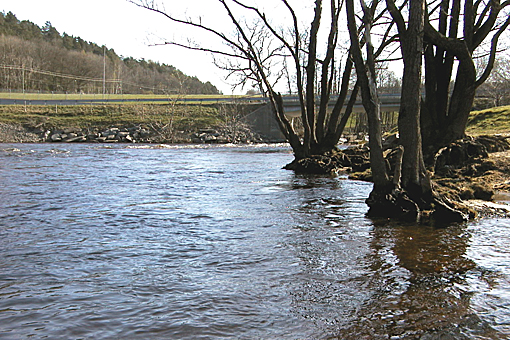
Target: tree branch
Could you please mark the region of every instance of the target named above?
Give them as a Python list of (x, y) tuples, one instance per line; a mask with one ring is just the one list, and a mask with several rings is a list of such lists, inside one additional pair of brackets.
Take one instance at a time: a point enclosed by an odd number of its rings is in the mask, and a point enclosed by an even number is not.
[(502, 33), (509, 27), (510, 23), (510, 18), (509, 16), (502, 26), (501, 26), (493, 37), (491, 43), (491, 50), (490, 54), (489, 61), (483, 73), (480, 77), (475, 83), (475, 87), (477, 88), (487, 80), (491, 72), (494, 65), (496, 54), (498, 41)]

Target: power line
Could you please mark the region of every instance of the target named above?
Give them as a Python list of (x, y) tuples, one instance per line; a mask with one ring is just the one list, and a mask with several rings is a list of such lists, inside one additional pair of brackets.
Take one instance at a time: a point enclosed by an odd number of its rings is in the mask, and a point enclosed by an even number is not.
[[(27, 72), (40, 74), (69, 79), (96, 82), (103, 82), (104, 78), (96, 78), (81, 76), (72, 75), (68, 74), (54, 72), (35, 69), (33, 68), (26, 68), (21, 66), (9, 65), (0, 64), (0, 68), (12, 70), (24, 71)], [(104, 80), (108, 83), (119, 83), (123, 81), (119, 79), (112, 79), (110, 80)]]
[[(28, 68), (21, 66), (0, 64), (0, 68), (10, 70), (20, 71), (28, 73), (32, 73), (50, 76), (74, 80), (102, 83), (104, 84), (107, 83), (132, 86), (140, 89), (151, 90), (155, 90), (155, 87), (146, 86), (122, 80), (123, 79), (108, 79), (104, 76), (101, 78), (96, 78), (83, 76), (79, 76), (43, 70), (31, 68)], [(24, 82), (24, 75), (23, 80)]]

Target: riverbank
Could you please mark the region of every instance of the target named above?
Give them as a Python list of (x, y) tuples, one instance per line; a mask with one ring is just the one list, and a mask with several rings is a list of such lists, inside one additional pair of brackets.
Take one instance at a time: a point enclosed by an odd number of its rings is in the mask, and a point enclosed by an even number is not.
[(18, 105), (0, 106), (0, 142), (5, 143), (64, 142), (149, 143), (247, 143), (269, 141), (251, 130), (242, 120), (245, 115), (256, 109), (259, 105), (251, 104), (239, 105), (228, 103), (207, 105), (183, 104), (153, 105), (149, 104), (139, 105), (88, 105), (52, 106), (26, 106)]
[[(510, 217), (510, 150), (508, 150), (488, 153), (487, 157), (476, 162), (471, 163), (458, 169), (456, 175), (444, 176), (438, 176), (434, 179), (437, 185), (442, 187), (443, 192), (448, 189), (450, 197), (461, 202), (475, 215), (471, 217), (491, 216)], [(479, 170), (476, 170), (478, 164)]]

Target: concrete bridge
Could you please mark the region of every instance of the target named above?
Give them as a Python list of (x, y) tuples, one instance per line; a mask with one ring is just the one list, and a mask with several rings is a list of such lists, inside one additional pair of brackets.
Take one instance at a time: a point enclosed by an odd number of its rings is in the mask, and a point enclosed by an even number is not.
[[(253, 112), (245, 117), (246, 122), (252, 126), (255, 131), (271, 139), (283, 141), (284, 137), (280, 131), (278, 125), (270, 108), (269, 103)], [(390, 94), (384, 94), (379, 96), (381, 107), (383, 128), (389, 129), (397, 124), (397, 116), (400, 106), (400, 95)], [(355, 103), (349, 124), (346, 127), (346, 132), (353, 133), (365, 132), (366, 128), (366, 117), (364, 108), (360, 100)], [(284, 96), (284, 106), (285, 114), (291, 122), (296, 118), (301, 117), (301, 108), (299, 104), (299, 100), (297, 96)], [(329, 110), (333, 109), (336, 97), (333, 97), (329, 104)], [(341, 111), (345, 112), (345, 105)]]
[[(391, 112), (398, 111), (400, 106), (400, 94), (397, 95), (393, 94), (384, 94), (379, 96), (381, 104), (381, 112)], [(284, 105), (285, 113), (289, 118), (301, 116), (301, 111), (299, 103), (299, 99), (295, 96), (285, 96), (284, 99)], [(364, 108), (360, 100), (357, 100), (353, 108), (353, 112), (365, 112)], [(336, 99), (334, 95), (329, 103), (329, 107), (331, 110), (334, 106)], [(345, 110), (345, 105), (341, 111), (344, 112)]]

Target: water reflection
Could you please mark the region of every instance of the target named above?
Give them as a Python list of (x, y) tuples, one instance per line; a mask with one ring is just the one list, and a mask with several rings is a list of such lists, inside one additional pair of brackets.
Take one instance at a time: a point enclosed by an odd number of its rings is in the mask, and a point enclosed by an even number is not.
[(367, 188), (358, 193), (351, 187), (352, 181), (345, 182), (341, 179), (306, 176), (296, 176), (291, 184), (292, 189), (300, 199), (300, 205), (296, 208), (295, 227), (299, 232), (293, 235), (293, 245), (297, 255), (301, 260), (301, 272), (298, 278), (301, 284), (292, 291), (294, 312), (325, 330), (321, 337), (331, 339), (504, 339), (507, 335), (492, 327), (487, 320), (481, 318), (472, 308), (472, 276), (488, 283), (495, 274), (481, 267), (466, 254), (472, 242), (473, 235), (466, 224), (455, 225), (447, 228), (398, 224), (385, 221), (374, 221), (358, 218), (364, 212), (361, 204), (352, 204), (365, 198)]
[(384, 225), (376, 225), (372, 232), (370, 261), (372, 270), (371, 285), (375, 290), (371, 299), (365, 303), (360, 311), (362, 322), (341, 332), (342, 335), (362, 335), (366, 338), (392, 337), (399, 338), (433, 338), (472, 339), (475, 335), (493, 338), (498, 334), (470, 311), (470, 293), (459, 289), (458, 284), (465, 281), (467, 273), (476, 268), (476, 264), (465, 255), (471, 236), (463, 225), (440, 229), (425, 226), (407, 225), (398, 225), (389, 223)]

